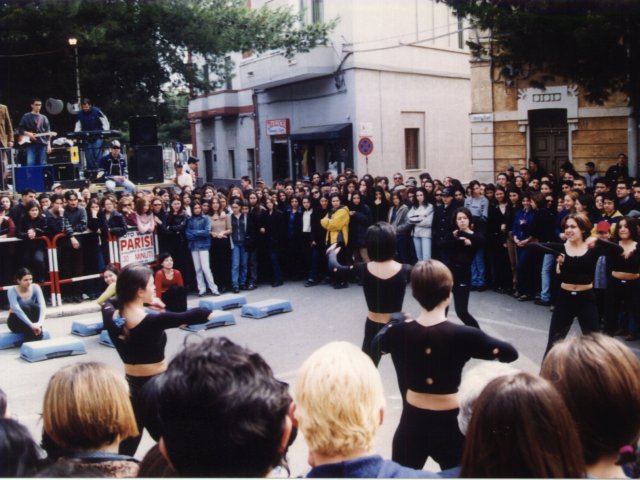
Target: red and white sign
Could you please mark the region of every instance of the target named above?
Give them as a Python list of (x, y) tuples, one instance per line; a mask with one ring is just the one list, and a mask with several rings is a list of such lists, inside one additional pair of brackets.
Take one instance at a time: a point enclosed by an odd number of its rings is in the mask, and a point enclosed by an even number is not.
[(275, 119), (267, 120), (266, 123), (267, 135), (271, 136), (276, 135), (289, 135), (290, 131), (289, 118), (283, 119)]
[(118, 243), (120, 254), (120, 263), (121, 267), (134, 263), (151, 263), (155, 261), (155, 255), (154, 236), (152, 233), (142, 234), (136, 231), (130, 231), (119, 239)]

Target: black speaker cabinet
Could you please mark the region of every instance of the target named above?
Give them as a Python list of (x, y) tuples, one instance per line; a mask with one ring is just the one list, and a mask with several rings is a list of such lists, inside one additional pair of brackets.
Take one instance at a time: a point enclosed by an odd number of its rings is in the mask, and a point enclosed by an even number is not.
[(162, 183), (164, 180), (164, 167), (162, 146), (158, 145), (152, 145), (148, 146), (134, 146), (129, 157), (128, 161), (129, 179), (136, 184), (157, 183)]
[(14, 169), (15, 191), (20, 192), (27, 188), (31, 188), (38, 192), (46, 192), (50, 191), (53, 184), (54, 177), (53, 166), (49, 165), (43, 165), (39, 166), (24, 166)]
[(55, 178), (57, 181), (76, 180), (79, 178), (79, 165), (72, 163), (62, 163), (53, 165), (55, 173)]
[(51, 165), (56, 164), (60, 164), (71, 163), (71, 158), (70, 149), (65, 147), (66, 148), (58, 148), (52, 148), (52, 153), (48, 155), (47, 160), (47, 164)]
[(129, 122), (130, 144), (136, 146), (140, 145), (144, 146), (149, 145), (158, 145), (157, 126), (157, 116), (133, 116), (129, 118)]

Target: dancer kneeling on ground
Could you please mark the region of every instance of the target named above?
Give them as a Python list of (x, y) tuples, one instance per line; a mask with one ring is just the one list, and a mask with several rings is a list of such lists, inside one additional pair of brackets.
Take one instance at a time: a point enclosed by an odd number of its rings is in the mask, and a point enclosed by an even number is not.
[(7, 293), (10, 307), (10, 312), (7, 322), (9, 329), (13, 332), (25, 335), (25, 341), (41, 340), (43, 337), (43, 323), (46, 313), (46, 305), (42, 291), (39, 285), (33, 283), (33, 277), (31, 272), (26, 268), (21, 268), (16, 272), (15, 279), (17, 285), (8, 289)]
[(309, 449), (308, 461), (312, 468), (306, 477), (317, 478), (393, 478), (438, 477), (433, 473), (407, 468), (373, 454), (375, 436), (384, 419), (385, 398), (380, 374), (363, 352), (349, 342), (332, 342), (316, 350), (303, 364), (298, 372), (295, 384), (295, 416)]
[[(139, 264), (133, 264), (125, 266), (117, 279), (116, 290), (119, 307), (119, 313), (110, 301), (104, 304), (102, 310), (103, 322), (116, 349), (123, 363), (130, 390), (131, 399), (139, 432), (144, 428), (144, 410), (142, 406), (143, 387), (151, 379), (165, 371), (167, 367), (164, 350), (167, 340), (165, 330), (185, 324), (194, 324), (205, 323), (212, 318), (212, 313), (209, 309), (195, 308), (183, 313), (170, 312), (151, 314), (145, 311), (144, 305), (152, 303), (155, 291), (153, 273), (150, 268)], [(130, 455), (134, 455), (141, 438), (137, 435), (121, 443), (119, 453)]]
[(373, 343), (374, 349), (378, 341), (382, 353), (391, 353), (403, 400), (403, 409), (399, 425), (394, 436), (392, 459), (406, 467), (421, 469), (429, 456), (439, 463), (442, 471), (459, 465), (463, 447), (463, 437), (457, 424), (458, 406), (457, 392), (464, 366), (471, 358), (512, 362), (519, 357), (514, 347), (508, 343), (489, 336), (477, 328), (457, 325), (446, 319), (446, 310), (449, 304), (453, 281), (452, 274), (444, 264), (435, 260), (417, 262), (411, 274), (411, 284), (414, 298), (420, 303), (422, 310), (418, 318), (398, 322), (395, 318), (381, 331)]
[(368, 309), (362, 350), (370, 356), (376, 366), (380, 360), (381, 354), (379, 350), (372, 350), (371, 343), (376, 334), (389, 322), (392, 313), (402, 311), (404, 297), (412, 266), (394, 261), (397, 244), (396, 234), (394, 228), (386, 222), (379, 222), (367, 229), (365, 236), (365, 244), (371, 262), (357, 264), (358, 275), (361, 280)]

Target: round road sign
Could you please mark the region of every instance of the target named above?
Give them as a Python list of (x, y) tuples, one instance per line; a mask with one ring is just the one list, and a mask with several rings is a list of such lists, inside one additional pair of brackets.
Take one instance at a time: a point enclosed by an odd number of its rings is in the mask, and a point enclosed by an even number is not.
[(358, 149), (361, 154), (365, 156), (369, 156), (373, 151), (374, 149), (374, 145), (372, 140), (368, 137), (361, 137), (358, 143)]

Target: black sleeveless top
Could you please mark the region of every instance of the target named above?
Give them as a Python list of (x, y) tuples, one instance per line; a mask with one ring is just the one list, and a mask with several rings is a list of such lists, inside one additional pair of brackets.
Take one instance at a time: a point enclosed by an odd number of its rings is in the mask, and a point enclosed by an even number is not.
[(370, 273), (367, 264), (363, 263), (356, 266), (360, 269), (360, 276), (362, 281), (365, 297), (369, 311), (376, 313), (393, 313), (402, 311), (402, 307), (407, 283), (409, 282), (410, 274), (412, 266), (407, 264), (403, 264), (400, 270), (394, 275), (386, 279), (382, 279)]

